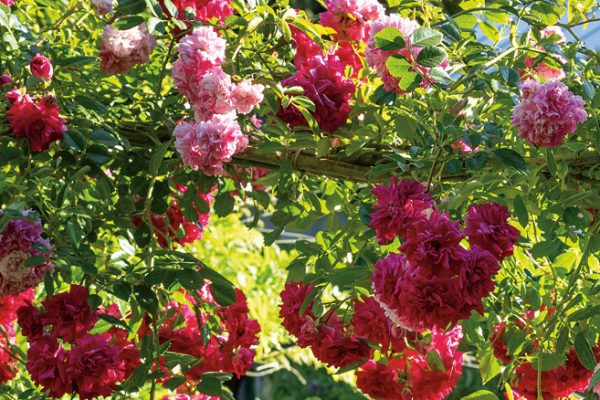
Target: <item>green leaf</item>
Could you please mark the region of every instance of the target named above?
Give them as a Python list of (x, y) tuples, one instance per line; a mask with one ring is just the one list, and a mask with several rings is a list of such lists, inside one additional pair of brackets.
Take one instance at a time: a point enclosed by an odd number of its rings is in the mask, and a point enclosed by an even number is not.
[(592, 349), (587, 339), (583, 333), (578, 333), (575, 338), (575, 347), (577, 355), (581, 363), (590, 371), (594, 371), (597, 363)]
[(480, 21), (479, 25), (482, 31), (486, 37), (490, 39), (493, 43), (496, 43), (500, 38), (500, 33), (497, 27), (488, 21)]
[(395, 54), (388, 58), (386, 62), (386, 66), (390, 74), (395, 77), (401, 77), (409, 71), (412, 67), (409, 61), (403, 56), (399, 54)]
[(436, 47), (425, 47), (419, 54), (416, 61), (419, 65), (432, 68), (437, 66), (447, 57), (447, 53), (443, 49)]
[(141, 24), (145, 23), (145, 19), (143, 17), (134, 15), (132, 16), (128, 16), (121, 18), (112, 24), (116, 29), (121, 30), (127, 30), (135, 27)]
[(426, 356), (426, 359), (429, 366), (435, 371), (439, 371), (443, 373), (447, 372), (443, 362), (443, 361), (438, 351), (434, 349), (434, 350), (429, 351)]
[(496, 150), (495, 149), (494, 153), (503, 163), (518, 170), (524, 171), (528, 168), (526, 163), (522, 156), (514, 150), (506, 148), (500, 148)]
[(411, 91), (415, 89), (420, 85), (422, 81), (422, 77), (418, 73), (410, 71), (407, 71), (400, 80), (399, 85), (400, 89), (407, 91)]
[(234, 206), (234, 200), (230, 192), (220, 193), (215, 199), (214, 206), (215, 213), (220, 217), (228, 216), (233, 210)]
[(381, 50), (388, 51), (400, 50), (406, 47), (406, 43), (404, 38), (401, 32), (397, 28), (391, 27), (386, 27), (379, 31), (375, 36), (375, 43), (377, 48)]
[(197, 270), (189, 268), (185, 268), (177, 273), (178, 279), (181, 284), (188, 290), (198, 290), (202, 288), (204, 281), (201, 274)]
[(498, 397), (493, 393), (487, 390), (480, 390), (478, 391), (473, 393), (469, 395), (462, 397), (461, 400), (498, 400)]
[(600, 312), (600, 305), (596, 305), (596, 306), (587, 307), (582, 309), (580, 309), (574, 312), (568, 316), (568, 321), (570, 322), (574, 322), (584, 320), (596, 315)]
[(452, 81), (452, 77), (448, 74), (444, 68), (437, 66), (433, 68), (427, 73), (428, 77), (434, 81), (439, 83), (446, 84)]
[[(538, 354), (537, 357), (533, 357), (531, 361), (532, 366), (537, 370), (539, 365), (542, 371), (549, 371), (554, 369), (565, 362), (566, 356), (562, 353), (557, 353), (555, 352), (549, 353), (543, 352), (545, 353)], [(538, 361), (539, 357), (542, 360)]]
[(443, 39), (443, 35), (439, 32), (433, 29), (432, 28), (420, 28), (413, 32), (411, 39), (411, 46), (423, 48), (424, 47), (434, 47), (439, 45)]
[(82, 105), (86, 109), (95, 111), (100, 114), (107, 114), (109, 111), (107, 107), (103, 104), (97, 100), (85, 95), (76, 95), (74, 99), (78, 104)]
[(125, 330), (129, 331), (131, 329), (124, 322), (117, 318), (111, 315), (107, 314), (98, 314), (98, 317), (103, 320), (115, 326), (117, 326)]
[(133, 292), (136, 298), (136, 299), (143, 309), (152, 314), (158, 310), (158, 300), (155, 294), (149, 287), (142, 285), (138, 285), (134, 287)]
[(150, 160), (149, 167), (149, 171), (151, 175), (155, 176), (158, 174), (160, 166), (167, 150), (172, 142), (168, 141), (163, 143), (157, 148), (154, 151)]
[(42, 256), (32, 256), (25, 260), (24, 265), (24, 266), (29, 268), (38, 266), (42, 264), (46, 261), (46, 258)]
[(564, 245), (559, 239), (553, 239), (555, 240), (550, 240), (539, 242), (534, 245), (531, 250), (531, 254), (536, 258), (542, 258), (546, 256), (553, 260), (556, 256), (562, 252)]
[(525, 227), (527, 226), (529, 221), (527, 208), (521, 196), (517, 195), (513, 200), (513, 204), (514, 210), (518, 220), (521, 225), (521, 226)]
[(589, 391), (593, 390), (599, 383), (600, 385), (600, 369), (596, 370), (598, 371), (595, 371), (589, 383), (588, 390)]
[(163, 385), (166, 389), (173, 390), (184, 384), (187, 380), (187, 378), (183, 376), (174, 376), (165, 382), (164, 381)]
[(485, 349), (482, 349), (478, 352), (479, 368), (483, 384), (485, 384), (499, 374), (501, 370), (500, 364), (494, 355), (491, 347), (487, 346)]

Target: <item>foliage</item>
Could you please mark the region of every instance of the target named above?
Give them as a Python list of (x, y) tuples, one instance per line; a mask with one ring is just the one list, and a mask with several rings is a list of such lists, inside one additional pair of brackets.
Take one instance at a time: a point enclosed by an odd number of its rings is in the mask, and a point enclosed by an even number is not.
[[(207, 282), (219, 307), (235, 303), (234, 281), (247, 295), (251, 315), (262, 324), (257, 363), (288, 362), (281, 354), (293, 339), (280, 329), (278, 317), (279, 294), (287, 281), (302, 281), (317, 288), (302, 308), (319, 315), (330, 306), (338, 310), (344, 323), (351, 323), (354, 299), (372, 294), (371, 278), (377, 261), (398, 250), (401, 240), (380, 246), (370, 223), (376, 201), (371, 189), (395, 176), (421, 181), (441, 211), (461, 222), (471, 205), (491, 201), (506, 205), (520, 234), (513, 256), (506, 258), (494, 278), (495, 290), (484, 299), (485, 312), (461, 320), (463, 338), (459, 350), (477, 357), (483, 383), (494, 382), (494, 393), (518, 387), (520, 366), (526, 361), (542, 372), (563, 366), (571, 348), (590, 375), (598, 361), (600, 262), (599, 204), (600, 104), (598, 54), (577, 37), (574, 27), (599, 23), (594, 1), (387, 1), (386, 10), (419, 23), (409, 35), (391, 26), (380, 31), (371, 41), (353, 42), (349, 47), (359, 60), (332, 71), (338, 49), (346, 45), (338, 31), (314, 21), (321, 9), (294, 12), (286, 1), (232, 1), (232, 15), (201, 20), (177, 11), (171, 0), (118, 0), (111, 14), (100, 16), (86, 0), (18, 0), (12, 6), (0, 4), (0, 73), (9, 74), (13, 83), (1, 86), (3, 92), (22, 87), (35, 101), (57, 102), (68, 127), (63, 140), (51, 144), (49, 150), (39, 151), (10, 124), (10, 95), (0, 114), (0, 233), (27, 208), (37, 212), (54, 250), (54, 269), (36, 289), (35, 304), (78, 283), (90, 288), (90, 307), (118, 305), (123, 316), (100, 320), (97, 330), (124, 326), (140, 348), (142, 366), (118, 386), (119, 397), (155, 397), (166, 385), (159, 367), (165, 359), (183, 370), (198, 362), (138, 334), (150, 320), (153, 334), (170, 318), (162, 311), (170, 300), (186, 301), (180, 290), (196, 293)], [(225, 173), (218, 175), (191, 168), (180, 159), (171, 134), (181, 119), (193, 120), (190, 103), (179, 92), (171, 75), (182, 31), (210, 25), (228, 42), (222, 68), (236, 85), (247, 79), (264, 86), (264, 98), (251, 114), (237, 113), (235, 119), (250, 145), (225, 162)], [(568, 90), (583, 99), (587, 118), (556, 147), (538, 147), (521, 138), (510, 117), (521, 98), (522, 81), (529, 77), (547, 82), (538, 66), (559, 71)], [(105, 26), (112, 23), (118, 31), (133, 28), (143, 23), (157, 43), (147, 64), (141, 62), (124, 75), (101, 72), (98, 54)], [(0, 390), (8, 398), (45, 398), (24, 371), (28, 345), (20, 334), (10, 348), (18, 359), (18, 376)], [(302, 49), (300, 34), (314, 42), (320, 64), (319, 77), (347, 94), (328, 103), (296, 58)], [(175, 214), (188, 221), (198, 222), (200, 213), (226, 219), (204, 233), (204, 240), (180, 248), (177, 240), (187, 235), (180, 226), (169, 232)], [(206, 375), (190, 389), (232, 398), (222, 384), (229, 374)], [(494, 353), (493, 332), (498, 322), (505, 322), (509, 362), (503, 366)], [(270, 246), (283, 235), (318, 228), (314, 240), (298, 239), (289, 253)], [(28, 62), (39, 53), (51, 59), (54, 69), (51, 79), (32, 77)], [(254, 226), (267, 215), (272, 229), (264, 232), (264, 248), (256, 231), (246, 231), (231, 215), (244, 213)], [(544, 37), (544, 28), (554, 25), (565, 29), (570, 39), (563, 43), (555, 33)], [(377, 72), (367, 53), (391, 52)], [(427, 358), (429, 368), (442, 370), (438, 353)], [(23, 264), (29, 268), (44, 261), (33, 257)], [(270, 169), (257, 178), (252, 168)], [(342, 114), (341, 127), (330, 126)], [(417, 54), (407, 48), (408, 35)]]

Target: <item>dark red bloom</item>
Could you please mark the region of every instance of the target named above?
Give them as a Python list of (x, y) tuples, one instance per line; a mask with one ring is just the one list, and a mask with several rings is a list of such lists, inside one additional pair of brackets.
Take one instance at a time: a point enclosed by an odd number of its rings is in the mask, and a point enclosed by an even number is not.
[[(301, 86), (304, 90), (304, 96), (308, 97), (315, 105), (315, 110), (312, 114), (322, 130), (332, 133), (346, 124), (351, 108), (349, 102), (355, 91), (355, 84), (350, 80), (345, 78), (343, 72), (345, 67), (338, 61), (331, 57), (315, 57), (308, 62), (293, 76), (283, 81), (282, 86)], [(306, 120), (293, 104), (286, 108), (280, 107), (278, 115), (282, 120), (293, 126), (307, 125)]]
[(364, 362), (373, 355), (373, 350), (363, 341), (354, 336), (345, 335), (342, 331), (341, 324), (336, 323), (332, 324), (324, 324), (319, 326), (317, 334), (314, 341), (311, 346), (311, 349), (316, 358), (329, 365), (339, 368), (343, 368), (353, 364)]
[(409, 398), (407, 393), (403, 395), (404, 387), (404, 383), (401, 377), (405, 371), (406, 365), (404, 359), (391, 359), (388, 364), (378, 363), (371, 359), (366, 363), (356, 372), (358, 388), (365, 393), (374, 398), (385, 400), (404, 400)]
[(503, 339), (503, 336), (506, 329), (506, 323), (501, 322), (495, 326), (493, 330), (493, 334), (489, 339), (493, 346), (494, 356), (505, 364), (509, 364), (512, 358), (508, 354), (508, 349)]
[(99, 396), (110, 396), (115, 389), (116, 382), (123, 379), (125, 371), (119, 370), (119, 364), (120, 349), (116, 346), (109, 344), (107, 340), (100, 335), (86, 335), (77, 339), (74, 346), (67, 354), (67, 372), (74, 384), (81, 399), (90, 399)]
[(370, 225), (376, 232), (377, 238), (380, 244), (386, 244), (392, 242), (397, 236), (405, 236), (406, 230), (417, 218), (421, 218), (426, 210), (433, 207), (433, 202), (430, 195), (424, 191), (424, 185), (413, 180), (405, 179), (398, 181), (397, 177), (393, 177), (388, 186), (382, 185), (377, 185), (372, 191), (376, 198), (376, 202), (373, 208), (376, 211), (370, 215), (371, 219)]
[(374, 297), (367, 297), (361, 300), (355, 299), (354, 304), (354, 313), (352, 323), (354, 329), (354, 333), (357, 337), (365, 339), (381, 345), (383, 350), (387, 349), (390, 343), (392, 326), (391, 325), (391, 320), (386, 316), (384, 311)]
[(63, 139), (63, 135), (66, 130), (65, 121), (59, 115), (60, 108), (56, 103), (56, 99), (50, 95), (41, 98), (37, 104), (26, 94), (20, 94), (16, 91), (7, 92), (7, 99), (12, 106), (6, 112), (8, 121), (12, 134), (17, 137), (29, 139), (31, 151), (37, 153), (48, 149), (51, 142)]
[(58, 343), (56, 339), (48, 335), (44, 336), (33, 342), (28, 350), (26, 368), (34, 382), (43, 387), (44, 391), (53, 397), (60, 397), (67, 393), (71, 393), (73, 390), (72, 375), (67, 371), (66, 362), (66, 351)]
[(23, 336), (26, 336), (30, 342), (37, 339), (42, 336), (43, 330), (43, 325), (41, 319), (41, 314), (39, 310), (35, 307), (31, 305), (21, 306), (17, 311), (18, 323), (21, 328)]
[(302, 282), (293, 282), (293, 281), (286, 284), (284, 289), (280, 295), (282, 302), (279, 315), (283, 319), (282, 324), (286, 329), (287, 331), (296, 336), (300, 336), (302, 332), (302, 327), (306, 322), (308, 317), (313, 320), (316, 318), (312, 312), (312, 302), (308, 306), (302, 315), (300, 315), (300, 310), (304, 301), (314, 288), (312, 285), (306, 285)]
[(87, 288), (79, 285), (71, 285), (70, 291), (53, 296), (44, 300), (43, 304), (46, 312), (42, 315), (41, 320), (44, 325), (52, 325), (52, 335), (56, 338), (60, 338), (65, 341), (70, 342), (84, 335), (93, 328), (97, 320), (97, 315), (92, 312), (87, 302), (89, 293)]
[(477, 245), (489, 251), (501, 261), (506, 257), (512, 255), (514, 246), (520, 235), (518, 230), (507, 222), (510, 215), (506, 206), (491, 202), (471, 206), (467, 217), (466, 224), (465, 233), (469, 238), (471, 246)]
[(434, 210), (428, 218), (424, 217), (416, 219), (407, 229), (405, 241), (400, 248), (407, 258), (414, 269), (418, 269), (420, 274), (426, 275), (441, 274), (443, 270), (450, 271), (456, 271), (465, 263), (465, 249), (459, 245), (464, 236), (460, 230), (458, 222), (451, 222), (447, 215)]
[(466, 259), (466, 263), (460, 271), (460, 275), (461, 287), (468, 313), (475, 308), (482, 316), (484, 311), (482, 299), (488, 296), (494, 289), (494, 282), (492, 278), (500, 269), (497, 259), (490, 252), (475, 245), (467, 252)]
[(29, 65), (31, 72), (33, 76), (42, 79), (51, 79), (53, 75), (53, 67), (51, 61), (46, 57), (37, 53), (31, 60)]

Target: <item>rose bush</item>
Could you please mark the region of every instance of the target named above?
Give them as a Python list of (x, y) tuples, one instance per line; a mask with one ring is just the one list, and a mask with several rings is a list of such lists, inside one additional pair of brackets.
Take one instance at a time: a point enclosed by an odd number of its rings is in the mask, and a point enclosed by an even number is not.
[[(600, 198), (599, 55), (580, 35), (580, 27), (597, 26), (598, 7), (591, 1), (421, 1), (330, 0), (306, 10), (293, 1), (89, 0), (85, 1), (0, 0), (0, 188), (0, 395), (9, 398), (70, 398), (231, 399), (240, 378), (293, 367), (282, 355), (296, 352), (319, 361), (374, 399), (502, 398), (556, 399), (578, 394), (592, 400), (600, 390), (600, 301), (600, 222), (597, 217)], [(212, 223), (230, 215), (263, 229), (262, 258), (224, 256), (220, 248), (234, 249), (241, 242), (209, 234)], [(477, 381), (464, 384), (468, 369), (479, 368)], [(281, 254), (275, 244), (290, 245), (294, 252)], [(276, 258), (288, 263), (284, 271), (275, 263), (264, 265)]]

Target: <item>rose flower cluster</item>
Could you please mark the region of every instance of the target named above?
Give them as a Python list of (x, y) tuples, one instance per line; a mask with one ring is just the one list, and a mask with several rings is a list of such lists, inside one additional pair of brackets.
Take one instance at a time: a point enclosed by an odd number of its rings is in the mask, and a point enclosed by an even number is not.
[[(16, 295), (30, 288), (34, 287), (43, 280), (46, 273), (53, 272), (54, 266), (51, 260), (52, 250), (49, 240), (42, 237), (43, 228), (40, 220), (31, 218), (31, 211), (25, 211), (20, 218), (11, 219), (8, 224), (0, 234), (0, 297), (7, 295)], [(32, 265), (28, 266), (26, 262), (32, 257), (40, 258)]]
[[(530, 77), (532, 73), (546, 80), (559, 80), (564, 78), (565, 74), (563, 70), (549, 65), (543, 61), (536, 63), (535, 57), (525, 56), (524, 63), (530, 72), (520, 71), (522, 78)], [(550, 26), (540, 30), (540, 39), (544, 40), (552, 37), (556, 38), (555, 43), (561, 45), (566, 43), (566, 38), (560, 27), (556, 26)], [(567, 61), (563, 56), (556, 54), (552, 54), (551, 57), (561, 64), (565, 64)], [(535, 43), (537, 49), (542, 50), (547, 52), (549, 50)]]
[[(90, 331), (98, 320), (98, 312), (90, 309), (87, 302), (89, 295), (87, 288), (77, 285), (72, 285), (69, 291), (48, 297), (43, 302), (43, 310), (30, 304), (20, 307), (17, 311), (19, 326), (30, 345), (27, 355), (26, 368), (34, 382), (41, 386), (50, 397), (59, 398), (66, 394), (77, 394), (82, 399), (89, 399), (100, 396), (110, 396), (115, 390), (116, 384), (127, 379), (140, 363), (140, 352), (128, 338), (128, 332), (114, 327), (102, 334), (91, 334)], [(114, 317), (120, 317), (115, 306), (106, 311)]]
[[(288, 282), (281, 294), (282, 303), (280, 311), (283, 326), (298, 339), (297, 344), (301, 347), (310, 347), (315, 357), (331, 366), (342, 368), (354, 365), (362, 365), (357, 374), (357, 385), (363, 391), (373, 397), (386, 400), (411, 399), (433, 400), (441, 399), (451, 392), (460, 376), (462, 368), (462, 353), (455, 351), (463, 335), (459, 326), (446, 333), (439, 330), (406, 333), (394, 326), (374, 297), (367, 297), (354, 300), (354, 312), (351, 319), (345, 324), (333, 308), (318, 316), (312, 310), (312, 302), (302, 311), (302, 306), (315, 287), (301, 282)], [(438, 352), (440, 364), (432, 366), (426, 355), (434, 351)], [(375, 362), (374, 350), (377, 346), (380, 354)]]
[(179, 59), (173, 64), (172, 71), (175, 86), (190, 102), (195, 113), (196, 122), (183, 122), (176, 127), (173, 133), (176, 148), (185, 165), (211, 176), (223, 174), (223, 163), (231, 161), (233, 155), (245, 150), (248, 144), (248, 138), (243, 134), (237, 121), (237, 114), (249, 114), (263, 99), (264, 85), (254, 84), (248, 79), (236, 84), (232, 83), (230, 76), (221, 69), (225, 57), (226, 41), (210, 27), (200, 27), (183, 37), (178, 45)]
[[(59, 116), (60, 108), (53, 94), (42, 95), (38, 98), (33, 98), (22, 89), (14, 88), (6, 93), (6, 99), (9, 107), (6, 113), (6, 119), (9, 125), (11, 132), (15, 137), (27, 139), (32, 153), (37, 153), (47, 150), (51, 142), (62, 140), (66, 131), (65, 120)], [(54, 70), (50, 59), (37, 53), (30, 61), (29, 65), (31, 74), (38, 79), (49, 80), (53, 77)], [(0, 80), (0, 86), (12, 84), (12, 78), (8, 75), (1, 75)]]
[[(471, 206), (467, 215), (465, 231), (461, 231), (460, 222), (453, 222), (448, 215), (434, 209), (432, 200), (421, 184), (411, 180), (398, 180), (394, 177), (388, 186), (379, 185), (373, 191), (376, 197), (375, 212), (371, 214), (371, 227), (375, 229), (378, 240), (382, 243), (388, 243), (397, 236), (403, 240), (399, 253), (392, 253), (376, 263), (372, 281), (375, 296), (388, 315), (396, 325), (411, 330), (441, 328), (469, 317), (473, 309), (483, 314), (483, 300), (494, 288), (493, 276), (499, 269), (499, 261), (512, 254), (514, 245), (519, 237), (519, 231), (508, 223), (509, 214), (507, 207), (496, 203), (487, 203)], [(460, 244), (467, 237), (471, 247), (467, 250)]]
[(129, 72), (136, 65), (145, 64), (150, 61), (149, 57), (156, 45), (156, 41), (154, 37), (148, 33), (146, 26), (143, 24), (126, 30), (119, 30), (110, 25), (105, 26), (102, 36), (102, 40), (99, 55), (101, 60), (100, 69), (111, 74), (123, 74)]
[[(576, 392), (585, 392), (589, 386), (593, 373), (580, 362), (574, 347), (570, 347), (566, 351), (565, 362), (553, 369), (541, 371), (542, 400), (552, 400), (560, 398), (567, 398)], [(526, 400), (538, 400), (538, 372), (535, 362), (522, 361), (516, 368), (512, 388), (515, 398)], [(495, 325), (490, 341), (493, 345), (495, 357), (505, 364), (521, 358), (522, 354), (509, 354), (507, 343), (508, 328), (505, 322)], [(537, 313), (533, 311), (529, 311), (515, 321), (515, 328), (527, 334), (533, 333), (529, 322), (535, 318)], [(539, 313), (545, 313), (548, 318), (556, 310), (542, 306)], [(600, 355), (600, 346), (596, 345), (593, 350), (596, 358)], [(596, 385), (593, 391), (600, 392), (600, 385)], [(533, 347), (537, 349), (538, 345), (534, 340)], [(525, 347), (526, 351), (532, 349)]]
[[(385, 90), (389, 92), (395, 92), (399, 94), (404, 94), (408, 92), (400, 88), (399, 84), (403, 76), (393, 76), (390, 72), (386, 64), (387, 60), (394, 55), (400, 55), (412, 64), (421, 52), (422, 48), (411, 45), (411, 38), (413, 34), (420, 26), (416, 21), (403, 17), (398, 14), (391, 14), (380, 19), (372, 25), (366, 53), (366, 59), (368, 64), (375, 69), (377, 73), (383, 81)], [(376, 46), (375, 35), (385, 28), (395, 28), (400, 32), (406, 44), (404, 48), (396, 50), (381, 50)], [(432, 68), (420, 65), (411, 68), (407, 71), (417, 72), (423, 78), (419, 87), (426, 88), (436, 81), (427, 76)], [(438, 66), (445, 69), (448, 65), (448, 59), (444, 58)]]
[[(160, 343), (170, 342), (169, 351), (190, 355), (202, 360), (198, 364), (182, 372), (184, 376), (188, 378), (189, 383), (197, 383), (200, 379), (202, 374), (209, 371), (219, 371), (234, 374), (239, 377), (246, 374), (252, 366), (256, 351), (251, 347), (258, 342), (258, 335), (260, 328), (258, 322), (250, 318), (245, 295), (239, 289), (235, 289), (236, 299), (235, 303), (228, 306), (218, 306), (211, 294), (209, 285), (205, 285), (202, 289), (194, 293), (185, 293), (185, 303), (172, 300), (164, 311), (168, 318), (159, 329), (158, 336)], [(140, 332), (141, 337), (152, 333), (149, 324), (144, 324)], [(203, 338), (205, 329), (209, 329), (211, 336), (206, 343)], [(168, 372), (169, 366), (166, 360), (162, 360), (161, 367)]]
[[(201, 239), (205, 230), (209, 223), (210, 213), (202, 213), (193, 206), (197, 218), (191, 221), (186, 218), (179, 205), (179, 201), (189, 188), (184, 185), (178, 185), (176, 192), (172, 193), (172, 201), (164, 214), (156, 214), (150, 210), (150, 217), (153, 231), (160, 246), (164, 248), (168, 248), (170, 242), (174, 241), (183, 247), (186, 244), (194, 242)], [(214, 199), (214, 195), (210, 193), (202, 193), (199, 189), (195, 189), (199, 198), (209, 206)], [(143, 223), (142, 217), (134, 217), (132, 221), (136, 227)]]
[[(177, 15), (173, 16), (165, 4), (164, 0), (159, 0), (160, 5), (167, 16), (171, 18), (175, 17), (179, 20), (183, 20), (188, 28), (192, 26), (192, 24), (186, 21), (195, 20), (203, 22), (208, 22), (215, 18), (221, 22), (227, 17), (233, 14), (234, 10), (230, 6), (231, 0), (173, 0), (172, 2), (177, 11)], [(181, 29), (177, 27), (176, 34), (180, 33)]]
[(520, 137), (533, 145), (543, 147), (555, 147), (561, 145), (566, 135), (575, 132), (577, 125), (586, 121), (588, 117), (584, 107), (586, 102), (579, 96), (573, 95), (565, 84), (559, 81), (549, 81), (543, 84), (529, 78), (521, 87), (521, 102), (515, 106), (512, 116), (512, 123), (519, 131)]

